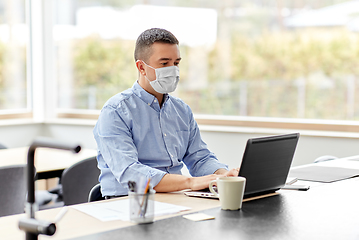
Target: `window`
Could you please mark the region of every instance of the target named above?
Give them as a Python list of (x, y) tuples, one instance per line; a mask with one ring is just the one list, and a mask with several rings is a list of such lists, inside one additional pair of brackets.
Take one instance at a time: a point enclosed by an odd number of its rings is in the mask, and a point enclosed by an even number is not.
[(140, 1), (103, 1), (87, 0), (68, 1), (56, 0), (55, 5), (55, 20), (53, 31), (56, 71), (58, 86), (58, 109), (100, 109), (107, 99), (113, 95), (131, 86), (137, 78), (133, 57), (134, 43), (138, 35), (147, 28), (156, 27), (166, 28), (175, 34), (180, 42), (182, 62), (180, 67), (181, 79), (178, 89), (174, 94), (188, 103), (196, 114), (300, 119), (359, 120), (359, 1), (321, 0), (294, 0), (264, 1), (260, 0), (222, 1), (209, 0), (177, 1), (144, 0)]
[(0, 2), (0, 113), (12, 113), (26, 110), (30, 108), (30, 101), (28, 101), (28, 87), (26, 65), (26, 56), (28, 35), (27, 26), (25, 23), (25, 2), (20, 0), (7, 0)]

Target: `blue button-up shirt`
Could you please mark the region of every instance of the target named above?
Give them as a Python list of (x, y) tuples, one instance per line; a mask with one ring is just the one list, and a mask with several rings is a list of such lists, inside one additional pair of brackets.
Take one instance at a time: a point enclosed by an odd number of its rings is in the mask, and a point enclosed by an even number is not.
[(166, 173), (175, 174), (180, 174), (184, 162), (192, 176), (201, 176), (212, 174), (220, 168), (228, 169), (227, 165), (219, 163), (215, 155), (209, 151), (206, 144), (202, 141), (197, 124), (193, 117), (190, 107), (178, 98), (165, 94), (162, 108), (155, 97), (147, 92), (136, 82), (131, 88), (110, 98), (102, 109), (97, 123), (93, 131), (98, 148), (98, 166), (101, 171), (99, 179), (101, 183), (102, 196), (126, 195), (128, 191), (127, 184), (129, 180), (136, 181), (151, 178), (151, 186), (156, 186)]

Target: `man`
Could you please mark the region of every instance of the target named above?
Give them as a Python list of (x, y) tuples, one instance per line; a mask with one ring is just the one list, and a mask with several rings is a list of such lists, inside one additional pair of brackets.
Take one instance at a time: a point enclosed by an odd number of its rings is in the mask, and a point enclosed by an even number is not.
[[(179, 80), (179, 64), (181, 60), (178, 41), (174, 35), (168, 31), (163, 29), (154, 28), (144, 31), (136, 40), (135, 55), (136, 66), (139, 73), (139, 78), (130, 89), (116, 95), (107, 101), (102, 110), (94, 130), (94, 134), (98, 148), (98, 166), (101, 171), (100, 179), (102, 195), (109, 198), (127, 195), (128, 190), (127, 181), (139, 181), (140, 178), (151, 179), (151, 184), (157, 192), (169, 192), (187, 189), (198, 190), (207, 188), (210, 182), (219, 176), (238, 176), (238, 169), (228, 170), (227, 166), (219, 162), (214, 154), (208, 150), (206, 144), (202, 141), (197, 124), (193, 117), (190, 107), (181, 100), (167, 93), (174, 91)], [(181, 169), (184, 163), (188, 167), (190, 174), (194, 177), (181, 176)]]

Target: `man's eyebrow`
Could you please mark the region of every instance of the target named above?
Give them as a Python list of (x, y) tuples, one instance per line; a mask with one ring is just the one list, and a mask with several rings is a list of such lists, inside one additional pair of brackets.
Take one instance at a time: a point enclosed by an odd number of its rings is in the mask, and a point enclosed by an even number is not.
[(171, 60), (171, 58), (160, 58), (159, 61), (166, 61)]
[[(166, 61), (173, 60), (171, 58), (160, 58), (159, 61)], [(181, 59), (182, 58), (177, 58), (176, 61), (180, 61)]]

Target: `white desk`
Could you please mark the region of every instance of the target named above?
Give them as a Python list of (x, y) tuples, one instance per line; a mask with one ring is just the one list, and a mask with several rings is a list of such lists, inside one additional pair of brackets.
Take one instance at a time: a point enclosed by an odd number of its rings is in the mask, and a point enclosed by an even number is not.
[[(218, 209), (220, 205), (219, 200), (187, 197), (182, 192), (156, 194), (155, 199), (157, 201), (190, 207), (191, 210), (176, 214), (156, 217), (154, 224), (144, 225), (136, 225), (130, 222), (117, 220), (108, 222), (102, 222), (75, 209), (70, 208), (68, 212), (57, 225), (57, 231), (54, 236), (40, 236), (39, 239), (67, 239), (81, 237), (88, 239), (89, 235), (93, 235), (95, 239), (135, 239), (137, 233), (147, 234), (148, 239), (159, 239), (155, 232), (159, 233), (157, 225), (162, 230), (171, 229), (174, 239), (195, 239), (193, 238), (184, 238), (183, 226), (191, 227), (190, 233), (198, 229), (201, 233), (201, 226), (205, 226), (207, 235), (214, 237), (220, 234), (224, 240), (226, 235), (237, 236), (248, 234), (247, 239), (253, 239), (254, 233), (265, 237), (257, 239), (268, 239), (268, 236), (276, 236), (280, 239), (295, 239), (296, 234), (304, 239), (332, 231), (341, 233), (341, 229), (334, 229), (333, 224), (338, 228), (348, 213), (355, 214), (356, 198), (352, 197), (357, 193), (342, 187), (348, 186), (348, 188), (357, 187), (359, 183), (358, 178), (334, 183), (323, 183), (324, 187), (319, 187), (305, 192), (286, 190), (281, 190), (281, 194), (254, 201), (246, 201), (241, 211), (222, 211)], [(0, 218), (0, 239), (24, 239), (26, 234), (18, 229), (18, 220), (25, 215), (21, 214)], [(186, 222), (182, 218), (174, 217), (193, 212), (203, 211), (210, 209), (215, 210), (209, 214), (217, 214), (216, 220), (198, 223)], [(61, 208), (38, 211), (35, 218), (52, 222)], [(101, 234), (113, 230), (124, 230), (130, 227), (134, 232), (129, 231), (133, 238), (127, 238), (125, 230), (112, 238), (105, 237), (101, 238)], [(325, 224), (319, 224), (320, 228), (314, 228), (314, 223), (318, 224), (321, 214), (332, 214), (333, 211), (342, 217), (340, 219), (324, 217)], [(349, 228), (351, 232), (343, 231), (343, 233), (357, 234), (358, 230), (350, 226), (357, 225), (357, 219), (348, 219), (350, 225), (345, 230)], [(342, 168), (354, 158), (344, 159), (324, 163), (332, 165), (339, 164)], [(328, 194), (336, 193), (341, 191), (338, 195), (328, 198)], [(312, 200), (321, 198), (322, 202)], [(116, 201), (116, 199), (104, 200), (107, 201)], [(312, 208), (320, 212), (313, 212)], [(273, 235), (266, 235), (266, 231)], [(97, 203), (84, 203), (88, 205)], [(307, 236), (305, 231), (309, 231)]]
[[(54, 177), (59, 177), (59, 175), (63, 170), (80, 161), (87, 158), (92, 157), (97, 155), (97, 151), (93, 149), (83, 149), (77, 154), (68, 151), (55, 149), (45, 148), (37, 148), (35, 154), (35, 164), (38, 175), (40, 175), (39, 179), (49, 178)], [(0, 167), (7, 166), (23, 164), (27, 164), (27, 159), (28, 147), (22, 147), (16, 148), (4, 149), (0, 150)]]
[[(70, 207), (68, 211), (60, 222), (56, 224), (57, 228), (55, 235), (51, 237), (40, 235), (38, 239), (65, 239), (83, 236), (89, 234), (93, 234), (101, 232), (135, 225), (134, 223), (125, 221), (115, 220), (117, 221), (102, 222), (84, 213)], [(221, 206), (218, 200), (207, 199), (187, 197), (181, 192), (176, 193), (156, 193), (155, 198), (156, 201), (164, 202), (189, 207), (192, 209), (191, 210), (176, 214), (156, 217), (155, 221), (171, 217)], [(25, 217), (25, 214), (19, 214), (5, 217), (0, 217), (0, 239), (4, 239), (8, 240), (15, 239), (25, 239), (25, 233), (18, 228), (18, 222), (20, 218)], [(56, 208), (54, 209), (44, 210), (36, 213), (36, 218), (42, 220), (53, 221), (61, 208)], [(116, 201), (116, 199), (111, 199), (103, 201)], [(84, 204), (96, 204), (96, 202), (86, 203)]]

